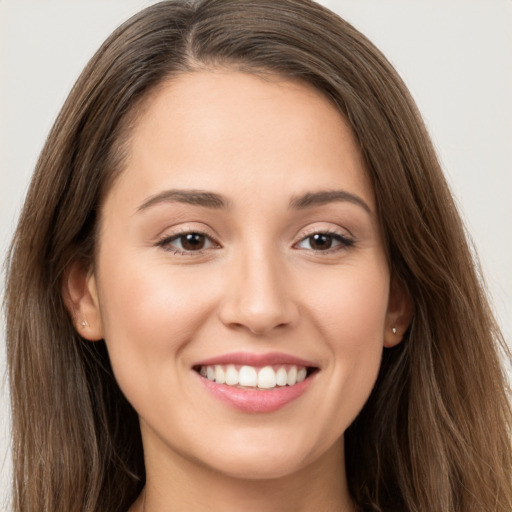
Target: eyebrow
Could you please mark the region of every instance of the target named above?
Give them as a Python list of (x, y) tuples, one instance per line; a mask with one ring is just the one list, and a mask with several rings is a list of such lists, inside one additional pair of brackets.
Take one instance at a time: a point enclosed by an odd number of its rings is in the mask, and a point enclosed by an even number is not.
[(290, 208), (299, 210), (317, 206), (325, 205), (334, 202), (348, 202), (357, 205), (364, 209), (367, 213), (372, 214), (372, 211), (366, 202), (358, 196), (349, 192), (342, 190), (325, 190), (327, 191), (309, 192), (291, 199), (290, 204)]
[(220, 194), (198, 190), (183, 190), (174, 189), (170, 190), (166, 190), (150, 197), (146, 200), (137, 208), (137, 212), (143, 211), (156, 205), (163, 203), (171, 203), (175, 202), (182, 203), (204, 207), (212, 209), (226, 209), (229, 205), (229, 201)]
[[(159, 193), (148, 198), (137, 208), (137, 212), (143, 211), (162, 203), (171, 203), (175, 202), (182, 203), (204, 207), (212, 209), (226, 209), (230, 206), (230, 201), (220, 194), (193, 189), (189, 190), (171, 189)], [(363, 199), (356, 195), (343, 190), (326, 190), (328, 191), (309, 192), (291, 199), (289, 205), (290, 208), (299, 210), (317, 206), (321, 206), (334, 202), (348, 202), (359, 206), (372, 215), (371, 209)]]

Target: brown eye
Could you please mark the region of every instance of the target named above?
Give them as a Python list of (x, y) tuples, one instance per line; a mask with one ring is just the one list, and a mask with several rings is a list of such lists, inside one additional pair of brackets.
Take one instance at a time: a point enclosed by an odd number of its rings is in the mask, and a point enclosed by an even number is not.
[(181, 241), (181, 245), (184, 250), (191, 251), (200, 250), (204, 248), (206, 242), (206, 238), (204, 235), (197, 233), (188, 233), (177, 238)]
[(189, 233), (184, 233), (165, 238), (159, 242), (157, 245), (168, 251), (180, 254), (184, 254), (196, 252), (199, 252), (204, 249), (212, 248), (218, 245), (213, 242), (211, 238), (204, 234), (196, 232), (191, 232)]
[(322, 250), (331, 249), (333, 242), (333, 238), (330, 234), (318, 233), (308, 238), (310, 239), (309, 244), (312, 250)]
[(354, 241), (339, 234), (335, 233), (327, 233), (320, 232), (306, 237), (299, 242), (298, 247), (302, 249), (306, 249), (320, 252), (323, 251), (333, 250), (346, 248), (354, 245)]

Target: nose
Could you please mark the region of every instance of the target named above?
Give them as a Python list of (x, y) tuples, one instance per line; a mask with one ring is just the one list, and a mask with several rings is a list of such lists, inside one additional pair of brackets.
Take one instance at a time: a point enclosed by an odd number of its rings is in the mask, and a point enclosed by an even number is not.
[(256, 335), (263, 335), (268, 334), (277, 329), (294, 326), (299, 318), (299, 310), (293, 294), (293, 283), (288, 279), (286, 270), (277, 258), (268, 253), (262, 251), (258, 254), (242, 255), (231, 268), (220, 310), (220, 318), (223, 323), (230, 328), (245, 329)]

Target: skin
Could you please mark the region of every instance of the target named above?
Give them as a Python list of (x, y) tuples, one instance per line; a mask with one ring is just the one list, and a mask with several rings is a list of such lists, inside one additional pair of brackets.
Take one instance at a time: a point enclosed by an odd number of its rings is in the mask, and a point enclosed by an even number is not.
[[(353, 510), (345, 478), (343, 434), (366, 402), (378, 373), (383, 347), (398, 344), (410, 318), (409, 298), (391, 280), (376, 213), (375, 200), (360, 151), (345, 120), (327, 99), (307, 85), (237, 72), (215, 70), (184, 74), (161, 86), (149, 100), (134, 129), (126, 167), (109, 192), (102, 207), (99, 246), (94, 271), (71, 265), (65, 295), (77, 322), (88, 321), (79, 331), (90, 341), (105, 338), (118, 384), (139, 414), (147, 473), (146, 490), (130, 511), (147, 510), (274, 511)], [(314, 362), (318, 370), (304, 395), (275, 412), (253, 414), (232, 409), (205, 390), (192, 366), (200, 360), (240, 350), (257, 354), (278, 351)], [(227, 205), (221, 208), (156, 199), (163, 191), (200, 190), (222, 195)], [(299, 208), (289, 205), (296, 197), (324, 191), (344, 191), (347, 196)], [(205, 234), (203, 250), (183, 252), (183, 238), (168, 239), (189, 232)], [(314, 233), (335, 233), (322, 245), (314, 244)]]

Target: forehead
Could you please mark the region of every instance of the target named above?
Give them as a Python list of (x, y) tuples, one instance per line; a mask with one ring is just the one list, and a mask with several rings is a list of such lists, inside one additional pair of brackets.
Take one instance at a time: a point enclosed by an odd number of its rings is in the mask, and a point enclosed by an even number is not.
[(148, 98), (131, 134), (126, 166), (114, 188), (123, 193), (124, 200), (131, 199), (135, 201), (166, 188), (199, 188), (236, 196), (241, 187), (252, 191), (252, 195), (267, 194), (269, 189), (296, 196), (313, 189), (350, 188), (364, 196), (367, 202), (373, 204), (373, 193), (359, 148), (352, 132), (341, 114), (322, 93), (303, 83), (286, 81), (276, 76), (264, 76), (232, 71), (209, 71), (182, 74), (163, 84)]

